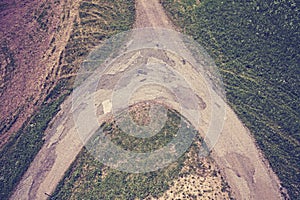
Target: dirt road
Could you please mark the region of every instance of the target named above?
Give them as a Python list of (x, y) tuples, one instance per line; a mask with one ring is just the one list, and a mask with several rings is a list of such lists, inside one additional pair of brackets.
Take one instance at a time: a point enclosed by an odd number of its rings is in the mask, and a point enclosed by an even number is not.
[[(226, 106), (226, 114), (224, 128), (218, 141), (213, 150), (212, 155), (220, 169), (232, 189), (234, 196), (238, 199), (280, 199), (279, 182), (277, 177), (263, 159), (260, 152), (257, 148), (249, 132), (240, 121), (230, 107)], [(46, 143), (38, 154), (21, 181), (11, 199), (22, 199), (26, 200), (39, 199), (37, 200), (47, 199), (47, 194), (51, 194), (64, 174), (83, 146), (82, 141), (76, 130), (73, 119), (69, 117), (72, 113), (71, 106), (71, 97), (63, 103), (61, 111), (46, 132)], [(175, 29), (174, 27), (164, 12), (162, 7), (157, 0), (137, 0), (136, 5), (137, 11), (136, 28), (150, 27)], [(111, 82), (102, 88), (96, 92), (98, 106), (103, 108), (99, 116), (99, 122), (103, 121), (112, 109), (109, 101), (112, 91), (110, 87)], [(187, 65), (183, 69), (181, 60), (177, 57), (170, 54), (166, 54), (167, 58), (165, 63), (172, 61), (174, 62), (173, 66), (187, 76), (194, 77), (194, 70)], [(113, 71), (107, 72), (109, 76), (108, 80), (115, 80), (110, 76), (114, 76), (117, 78), (122, 71), (119, 67)], [(205, 102), (208, 99), (199, 86), (197, 93)], [(135, 97), (139, 100), (149, 96), (142, 93)], [(151, 55), (149, 61), (157, 61), (152, 58), (159, 55)], [(170, 103), (171, 106), (176, 108), (176, 104)], [(206, 128), (199, 127), (199, 131)], [(193, 118), (189, 120), (193, 123)], [(204, 117), (205, 121), (209, 119)], [(195, 81), (200, 81), (200, 78)]]
[[(214, 148), (212, 155), (232, 189), (235, 197), (238, 199), (282, 199), (279, 188), (280, 188), (278, 177), (274, 173), (267, 162), (263, 157), (260, 150), (257, 147), (249, 131), (242, 123), (232, 109), (228, 106), (226, 106), (226, 114), (224, 127), (218, 142)], [(148, 0), (139, 0), (137, 3), (137, 16), (136, 27), (139, 28), (151, 26), (156, 27), (169, 28), (174, 29), (174, 25), (170, 22), (158, 0), (146, 1)]]

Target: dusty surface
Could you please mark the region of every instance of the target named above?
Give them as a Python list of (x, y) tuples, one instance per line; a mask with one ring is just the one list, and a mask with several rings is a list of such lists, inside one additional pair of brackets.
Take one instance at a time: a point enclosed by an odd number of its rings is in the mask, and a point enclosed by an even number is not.
[(160, 27), (164, 28), (175, 29), (175, 27), (165, 13), (162, 6), (160, 5), (159, 1), (155, 0), (150, 2), (145, 0), (137, 0), (136, 3), (136, 17), (135, 28), (156, 27)]
[[(239, 120), (233, 111), (226, 105), (226, 114), (224, 127), (218, 142), (214, 148), (212, 154), (222, 173), (232, 189), (233, 195), (238, 199), (280, 199), (279, 184), (278, 179), (263, 159), (248, 131)], [(83, 146), (82, 140), (89, 136), (79, 136), (74, 125), (74, 121), (70, 116), (73, 112), (71, 109), (71, 97), (63, 103), (61, 112), (58, 115), (47, 131), (46, 143), (33, 162), (17, 188), (11, 199), (45, 199), (49, 196), (45, 194), (51, 194), (62, 177)], [(141, 57), (143, 62), (150, 63), (154, 63), (158, 61), (176, 69), (184, 76), (200, 84), (194, 89), (199, 97), (199, 104), (204, 105), (203, 102), (208, 106), (202, 106), (203, 116), (203, 126), (199, 127), (193, 118), (188, 119), (203, 133), (209, 127), (210, 111), (209, 100), (207, 92), (201, 86), (202, 78), (197, 76), (192, 67), (188, 63), (183, 65), (181, 58), (167, 52), (164, 53), (166, 60), (161, 57), (161, 52), (150, 55), (145, 52), (136, 52), (136, 58)], [(139, 28), (147, 26), (169, 28), (173, 27), (169, 21), (157, 0), (150, 1), (144, 0), (139, 0), (137, 3), (137, 18), (135, 27)], [(96, 93), (95, 106), (99, 107), (98, 112), (98, 119), (99, 124), (108, 117), (111, 110), (111, 98), (113, 79), (119, 77), (118, 65), (114, 70), (106, 72), (112, 81), (98, 87), (100, 88)], [(141, 94), (133, 96), (132, 102), (140, 100), (153, 100), (162, 101), (174, 108), (178, 108), (178, 104), (173, 100), (171, 95), (164, 99), (158, 98), (157, 92), (149, 93), (144, 92), (140, 90)], [(85, 105), (79, 107), (74, 111), (84, 115)], [(174, 187), (184, 180), (178, 180)], [(88, 126), (90, 122), (87, 117), (86, 122)], [(151, 85), (146, 91), (151, 91)], [(152, 90), (157, 91), (157, 87)], [(181, 113), (186, 116), (187, 113)], [(126, 70), (126, 66), (122, 70)]]
[(185, 165), (181, 172), (181, 173), (185, 174), (174, 181), (172, 186), (167, 190), (159, 200), (163, 200), (168, 199), (168, 200), (181, 199), (201, 199), (208, 200), (206, 199), (223, 200), (232, 198), (231, 192), (227, 185), (216, 166), (215, 162), (210, 158), (200, 158), (191, 152), (190, 151), (188, 158), (185, 162)]
[(63, 2), (57, 1), (53, 0), (49, 1), (10, 1), (6, 0), (1, 2), (0, 17), (0, 41), (1, 45), (0, 54), (0, 97), (1, 101), (0, 110), (1, 114), (0, 119), (0, 147), (6, 142), (11, 134), (19, 129), (22, 125), (40, 104), (59, 78), (59, 57), (66, 45), (73, 23), (74, 17), (70, 11), (75, 5), (70, 1)]

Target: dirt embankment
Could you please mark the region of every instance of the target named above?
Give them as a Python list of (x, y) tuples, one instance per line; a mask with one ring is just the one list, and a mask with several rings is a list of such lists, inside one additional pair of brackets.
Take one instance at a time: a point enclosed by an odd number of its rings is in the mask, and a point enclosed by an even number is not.
[(47, 1), (24, 1), (20, 0), (14, 1), (5, 0), (0, 3), (0, 41), (1, 45), (0, 54), (0, 97), (1, 101), (0, 110), (1, 114), (0, 119), (0, 147), (4, 145), (12, 133), (16, 132), (40, 105), (48, 93), (55, 84), (59, 77), (59, 58), (67, 42), (73, 22), (73, 17), (70, 11), (73, 5), (69, 2), (57, 1), (53, 0)]

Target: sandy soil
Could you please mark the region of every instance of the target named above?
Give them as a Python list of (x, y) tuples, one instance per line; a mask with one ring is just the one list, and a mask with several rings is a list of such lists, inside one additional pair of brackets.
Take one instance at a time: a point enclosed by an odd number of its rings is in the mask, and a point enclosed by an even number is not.
[[(262, 156), (249, 132), (240, 121), (230, 107), (226, 105), (226, 114), (224, 127), (218, 142), (213, 150), (212, 155), (223, 175), (232, 189), (234, 197), (238, 199), (280, 199), (279, 184), (278, 179)], [(73, 119), (69, 117), (73, 112), (71, 109), (71, 97), (62, 104), (62, 109), (58, 115), (54, 120), (46, 132), (46, 143), (38, 154), (21, 181), (11, 199), (39, 199), (37, 200), (47, 199), (47, 194), (51, 194), (62, 177), (83, 146), (82, 141), (76, 130)], [(150, 27), (174, 28), (165, 14), (158, 0), (138, 0), (136, 5), (137, 9), (137, 19), (135, 24), (135, 28)], [(99, 107), (98, 118), (99, 124), (108, 117), (111, 109), (111, 103), (109, 100), (111, 96), (112, 90), (113, 79), (119, 77), (119, 70), (113, 70), (105, 73), (110, 77), (111, 81), (102, 86), (97, 92), (96, 97), (95, 106)], [(198, 83), (202, 81), (201, 77), (196, 77), (192, 68), (187, 63), (183, 68), (182, 59), (166, 52), (167, 60), (166, 65), (171, 59), (175, 64), (172, 66), (187, 77), (191, 77)], [(203, 107), (204, 119), (204, 127), (198, 127), (200, 132), (204, 132), (208, 125), (210, 106)], [(201, 100), (207, 103), (208, 99), (207, 95), (200, 86), (195, 89)], [(135, 96), (136, 100), (156, 99), (156, 95), (145, 95), (141, 94)], [(158, 59), (164, 62), (160, 55), (154, 55), (144, 58), (148, 62), (153, 62)], [(178, 105), (171, 99), (164, 100), (172, 107), (177, 108)], [(74, 112), (84, 112), (84, 106), (79, 108)], [(138, 52), (137, 57), (145, 55)], [(194, 119), (189, 119), (194, 125)], [(87, 124), (90, 123), (87, 118)]]

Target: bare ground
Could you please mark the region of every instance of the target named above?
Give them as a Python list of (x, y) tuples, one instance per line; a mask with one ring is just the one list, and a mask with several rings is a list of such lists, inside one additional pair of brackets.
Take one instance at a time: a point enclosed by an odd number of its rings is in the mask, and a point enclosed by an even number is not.
[[(281, 197), (279, 189), (280, 187), (278, 179), (273, 172), (257, 147), (247, 128), (246, 129), (229, 106), (226, 106), (226, 118), (222, 133), (216, 145), (213, 150), (212, 155), (226, 180), (229, 184), (232, 190), (234, 197), (238, 199), (280, 199)], [(71, 111), (71, 97), (62, 104), (62, 109), (58, 115), (53, 121), (46, 132), (46, 143), (38, 154), (21, 181), (11, 199), (47, 199), (47, 194), (51, 194), (76, 156), (83, 146), (82, 142), (74, 126), (74, 121), (69, 118)], [(158, 0), (138, 0), (136, 4), (137, 11), (136, 28), (151, 27), (173, 28), (174, 27), (165, 14)], [(109, 115), (110, 108), (109, 102), (111, 91), (108, 86), (108, 89), (103, 88), (97, 92), (97, 102), (99, 102), (100, 112), (99, 122), (105, 120)], [(181, 61), (169, 55), (177, 64), (181, 70), (179, 62)], [(193, 77), (193, 71), (184, 70), (186, 73)], [(142, 94), (135, 98), (141, 99)], [(201, 97), (205, 101), (206, 97)], [(172, 107), (176, 107), (175, 103)], [(106, 113), (102, 113), (104, 109)], [(113, 74), (119, 72), (115, 71)]]
[[(0, 13), (0, 41), (1, 45), (0, 58), (0, 95), (1, 101), (0, 110), (1, 114), (0, 119), (0, 147), (4, 145), (13, 133), (20, 129), (22, 125), (40, 105), (48, 93), (59, 79), (59, 57), (67, 43), (74, 20), (72, 14), (68, 13), (74, 7), (74, 3), (63, 3), (56, 5), (55, 0), (47, 1), (8, 1), (6, 0), (2, 2), (6, 6)], [(69, 16), (63, 18), (61, 16)]]

